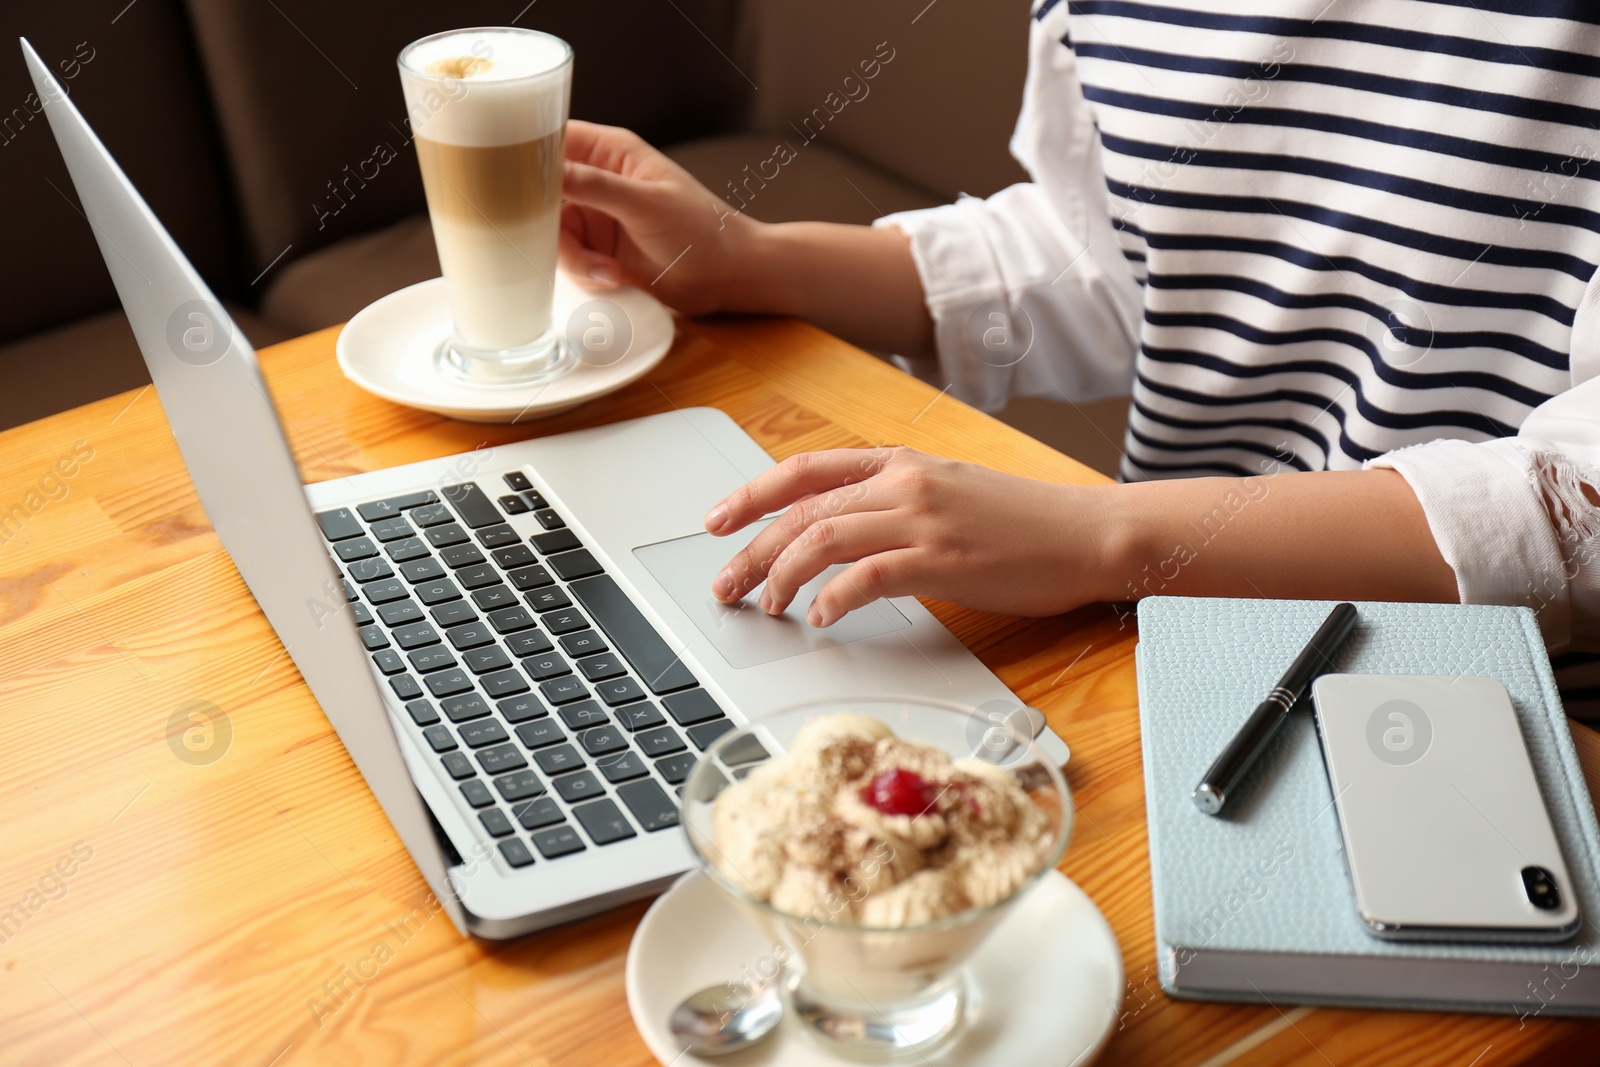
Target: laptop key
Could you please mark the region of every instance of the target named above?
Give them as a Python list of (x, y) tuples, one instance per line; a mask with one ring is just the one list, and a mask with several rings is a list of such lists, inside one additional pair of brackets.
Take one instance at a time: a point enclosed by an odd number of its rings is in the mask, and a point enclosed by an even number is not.
[(535, 863), (534, 857), (520, 838), (512, 837), (500, 842), (498, 846), (501, 855), (512, 868), (521, 868)]
[(554, 509), (546, 507), (535, 511), (535, 518), (545, 530), (550, 531), (566, 528), (566, 522)]
[(506, 814), (498, 808), (491, 808), (479, 813), (479, 818), (486, 831), (493, 837), (504, 837), (513, 833), (514, 828)]
[(460, 740), (469, 748), (477, 749), (487, 745), (500, 743), (510, 740), (505, 728), (493, 717), (474, 720), (459, 727)]
[(526, 758), (516, 746), (511, 744), (503, 744), (496, 747), (481, 750), (476, 753), (476, 758), (487, 774), (496, 775), (525, 768), (527, 764)]
[[(616, 654), (595, 655), (591, 654), (579, 662), (578, 668), (589, 681), (599, 681), (623, 674), (626, 669)], [(562, 638), (564, 643), (571, 638), (581, 638), (592, 631), (585, 631), (578, 634), (570, 635)]]
[(531, 840), (542, 856), (548, 860), (574, 853), (584, 851), (586, 847), (575, 829), (569, 825), (561, 825), (552, 829), (531, 834)]
[(548, 680), (541, 683), (540, 688), (541, 696), (550, 704), (557, 705), (585, 699), (590, 695), (582, 681), (575, 677), (568, 676)]
[(516, 733), (520, 741), (531, 750), (537, 749), (564, 742), (567, 738), (560, 728), (552, 719), (543, 718), (535, 721), (526, 723), (516, 728)]
[(408, 650), (439, 642), (440, 638), (438, 631), (427, 621), (419, 621), (399, 626), (393, 630), (394, 638), (402, 649)]
[[(379, 581), (373, 581), (365, 586), (363, 591), (367, 599), (374, 605), (386, 603), (407, 597), (409, 592), (405, 584), (398, 579), (393, 577)], [(379, 561), (367, 561), (383, 563)]]
[(340, 508), (315, 514), (316, 519), (327, 541), (334, 542), (363, 535), (364, 531), (354, 513), (347, 508)]
[(572, 602), (563, 589), (552, 584), (546, 588), (529, 591), (525, 593), (525, 599), (529, 606), (539, 613), (550, 611), (571, 606)]
[(483, 674), (510, 666), (510, 659), (503, 650), (493, 645), (487, 645), (463, 653), (462, 660), (465, 666), (476, 674)]
[(522, 514), (532, 510), (530, 506), (518, 496), (513, 494), (508, 494), (498, 498), (499, 505), (506, 513), (511, 515)]
[(581, 543), (572, 530), (561, 530), (547, 533), (533, 535), (530, 540), (539, 553), (546, 556), (580, 547)]
[(464, 529), (457, 523), (451, 522), (426, 529), (424, 535), (430, 544), (435, 548), (443, 548), (467, 542), (470, 538)]
[(663, 697), (662, 702), (668, 712), (679, 725), (687, 726), (722, 717), (724, 712), (704, 689), (696, 689), (688, 692), (678, 693)]
[(453, 516), (445, 505), (441, 503), (430, 503), (418, 507), (410, 511), (407, 517), (415, 526), (430, 527), (453, 522)]
[(625, 728), (633, 732), (662, 725), (667, 721), (653, 703), (646, 702), (627, 705), (616, 709), (614, 713), (618, 722)]
[(366, 535), (337, 542), (333, 546), (336, 554), (340, 560), (346, 563), (376, 555), (378, 551), (376, 544)]
[(478, 589), (472, 593), (472, 599), (475, 605), (482, 611), (492, 611), (498, 609), (517, 605), (519, 602), (514, 591), (504, 584), (499, 584), (492, 586)]
[(639, 732), (634, 735), (634, 741), (637, 746), (647, 757), (654, 758), (682, 751), (686, 747), (680, 736), (669, 725)]
[(513, 814), (524, 829), (531, 831), (565, 821), (565, 816), (553, 798), (544, 796), (513, 807)]
[(477, 531), (476, 535), (479, 543), (485, 548), (492, 549), (520, 543), (521, 539), (519, 534), (508, 525), (502, 523)]
[(573, 814), (585, 831), (596, 844), (603, 845), (635, 837), (636, 833), (613, 801), (606, 799), (573, 808)]
[(428, 676), (424, 682), (435, 697), (444, 697), (468, 691), (473, 688), (472, 680), (463, 670), (456, 668)]
[(379, 558), (370, 558), (354, 561), (348, 565), (348, 574), (355, 582), (364, 584), (390, 578), (395, 574), (387, 560)]
[(446, 548), (440, 551), (440, 556), (446, 565), (452, 568), (457, 568), (485, 563), (485, 558), (475, 545), (469, 544), (463, 544)]
[(498, 573), (486, 563), (482, 563), (456, 569), (455, 579), (465, 588), (471, 590), (500, 583), (501, 579)]
[(456, 740), (447, 727), (440, 725), (435, 725), (424, 729), (425, 738), (435, 752), (440, 753), (454, 751), (458, 746)]
[(524, 769), (494, 779), (494, 785), (503, 798), (508, 801), (516, 801), (541, 795), (545, 792), (545, 786), (533, 771)]
[(747, 733), (724, 748), (720, 754), (721, 761), (730, 766), (755, 762), (769, 758), (770, 754), (755, 736)]
[(532, 613), (519, 605), (513, 607), (503, 608), (490, 612), (488, 618), (498, 634), (503, 635), (531, 628), (536, 625)]
[(389, 627), (394, 627), (420, 619), (422, 615), (421, 607), (414, 601), (408, 598), (404, 600), (384, 604), (378, 607), (378, 615)]
[(429, 701), (421, 699), (408, 702), (405, 706), (408, 713), (414, 722), (420, 727), (424, 727), (434, 725), (440, 721), (438, 714)]
[[(528, 630), (505, 637), (505, 646), (515, 656), (523, 658), (551, 652), (553, 648), (550, 638), (539, 630)], [(543, 676), (535, 674), (536, 679)]]
[(633, 815), (648, 833), (680, 824), (676, 805), (658, 783), (648, 779), (619, 786), (616, 791)]
[(586, 700), (580, 703), (572, 704), (558, 709), (558, 713), (569, 728), (576, 730), (605, 724), (610, 721), (604, 710), (593, 700)]
[(478, 616), (469, 603), (459, 600), (444, 603), (433, 607), (430, 613), (433, 619), (442, 627), (448, 628), (478, 621)]
[(514, 471), (503, 474), (503, 479), (509, 488), (517, 492), (533, 490), (531, 482), (523, 472)]
[(390, 677), (388, 680), (392, 690), (399, 699), (403, 701), (411, 700), (423, 696), (423, 690), (414, 677), (408, 674), (401, 674)]
[(648, 768), (638, 752), (626, 751), (621, 753), (595, 760), (596, 765), (609, 782), (618, 783), (638, 778), (648, 774)]
[(374, 618), (369, 609), (365, 604), (357, 602), (351, 605), (352, 619), (358, 627), (374, 624)]
[(627, 748), (628, 742), (620, 728), (614, 725), (605, 725), (586, 730), (578, 735), (580, 744), (589, 755), (595, 757), (604, 756)]
[(351, 582), (347, 579), (340, 579), (340, 585), (341, 589), (347, 601), (354, 601), (358, 599), (359, 593)]
[(428, 581), (444, 576), (445, 570), (439, 561), (430, 556), (401, 563), (399, 569), (402, 576), (408, 581), (414, 583)]
[(500, 698), (528, 691), (530, 687), (528, 683), (516, 669), (507, 669), (491, 674), (485, 675), (479, 680), (486, 693), (493, 698)]
[(570, 589), (607, 637), (613, 649), (619, 651), (629, 662), (652, 693), (659, 694), (673, 692), (696, 685), (696, 680), (676, 654), (627, 596), (613, 578), (604, 574), (571, 583)]
[(458, 780), (474, 777), (476, 772), (466, 754), (456, 750), (442, 757), (441, 762), (452, 778)]
[(536, 563), (537, 559), (533, 551), (526, 545), (519, 543), (512, 546), (498, 549), (491, 553), (493, 559), (502, 569), (510, 570)]
[(406, 664), (395, 649), (385, 649), (373, 654), (372, 660), (383, 675), (394, 675), (406, 669)]
[(385, 551), (395, 563), (403, 563), (429, 555), (429, 550), (421, 540), (416, 538), (407, 538), (402, 540), (392, 542), (386, 545)]
[[(567, 654), (576, 658), (592, 655), (596, 653), (607, 651), (607, 647), (597, 632), (591, 629), (586, 629), (561, 636), (561, 646)], [(580, 664), (580, 670), (584, 665)]]
[(371, 525), (371, 534), (377, 541), (385, 543), (415, 536), (415, 530), (403, 516), (395, 516), (374, 521)]
[(490, 714), (490, 708), (477, 694), (471, 694), (452, 697), (440, 701), (440, 705), (451, 722), (459, 723), (475, 719)]
[(553, 747), (544, 747), (534, 752), (534, 761), (545, 774), (555, 776), (582, 769), (584, 764), (576, 749), (569, 744), (563, 744)]
[(503, 518), (493, 503), (473, 481), (443, 487), (443, 495), (453, 506), (467, 526), (474, 529), (502, 522)]
[(454, 583), (448, 578), (442, 578), (433, 581), (420, 583), (415, 586), (415, 595), (426, 605), (433, 605), (461, 598), (461, 593)]
[[(571, 670), (570, 666), (560, 654), (553, 651), (523, 658), (523, 667), (537, 682), (558, 676), (570, 674)], [(515, 639), (514, 637), (506, 639), (509, 646)]]
[(723, 718), (688, 728), (685, 732), (693, 743), (702, 751), (708, 749), (719, 737), (735, 728), (731, 720)]
[(361, 517), (369, 522), (374, 522), (397, 515), (406, 510), (426, 504), (436, 503), (438, 498), (431, 489), (406, 494), (374, 502), (365, 503), (358, 506), (358, 511)]
[(509, 723), (516, 724), (548, 715), (548, 712), (540, 701), (530, 693), (498, 701), (496, 707), (502, 718)]
[(588, 549), (579, 549), (547, 557), (546, 562), (562, 580), (571, 581), (603, 573), (603, 569)]
[(370, 624), (358, 627), (358, 632), (365, 647), (369, 651), (374, 651), (383, 648), (388, 647), (389, 643), (388, 637), (381, 628), (374, 624)]
[(624, 676), (599, 683), (596, 687), (596, 692), (607, 705), (613, 707), (643, 699), (646, 695), (639, 683), (630, 677)]
[(545, 499), (539, 492), (532, 490), (528, 490), (520, 493), (521, 498), (535, 511), (547, 507), (548, 503)]
[(519, 590), (524, 591), (550, 586), (554, 584), (554, 579), (544, 567), (539, 565), (533, 565), (516, 569), (509, 572), (508, 577), (512, 585)]
[(693, 753), (685, 752), (656, 761), (655, 766), (658, 772), (669, 784), (678, 785), (685, 781), (697, 760)]
[(574, 608), (568, 608), (545, 613), (539, 617), (540, 624), (552, 634), (559, 635), (589, 628), (590, 624), (583, 614)]
[(592, 771), (585, 770), (580, 773), (567, 775), (557, 778), (553, 782), (553, 787), (558, 795), (570, 805), (603, 794), (604, 788), (599, 779)]
[(481, 780), (475, 778), (462, 784), (459, 789), (471, 807), (476, 808), (481, 808), (493, 803), (494, 799), (487, 787)]

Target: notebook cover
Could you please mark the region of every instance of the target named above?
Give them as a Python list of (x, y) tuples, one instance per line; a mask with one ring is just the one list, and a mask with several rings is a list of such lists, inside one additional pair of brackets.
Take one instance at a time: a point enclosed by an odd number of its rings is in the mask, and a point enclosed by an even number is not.
[[(1337, 657), (1336, 670), (1355, 673), (1488, 675), (1502, 681), (1511, 695), (1585, 921), (1574, 939), (1550, 946), (1390, 943), (1367, 933), (1357, 914), (1341, 858), (1337, 818), (1307, 696), (1220, 817), (1203, 815), (1189, 797), (1203, 772), (1329, 612), (1334, 602), (1152, 597), (1139, 603), (1137, 668), (1159, 971), (1162, 987), (1175, 996), (1509, 1012), (1523, 1015), (1600, 1013), (1600, 832), (1533, 613), (1527, 608), (1361, 602), (1358, 628)], [(1470, 974), (1484, 974), (1498, 993), (1489, 999), (1434, 999), (1429, 987)], [(1207, 970), (1224, 961), (1249, 960), (1247, 991), (1208, 989)], [(1398, 975), (1413, 995), (1372, 997), (1373, 985), (1393, 986)]]

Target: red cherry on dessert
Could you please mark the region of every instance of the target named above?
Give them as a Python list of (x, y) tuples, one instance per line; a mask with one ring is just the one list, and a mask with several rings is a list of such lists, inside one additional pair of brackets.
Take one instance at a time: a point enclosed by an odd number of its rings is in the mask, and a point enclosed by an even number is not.
[(860, 795), (863, 802), (884, 814), (892, 816), (914, 816), (923, 813), (937, 797), (932, 785), (915, 772), (902, 769), (891, 769), (878, 774), (862, 789)]

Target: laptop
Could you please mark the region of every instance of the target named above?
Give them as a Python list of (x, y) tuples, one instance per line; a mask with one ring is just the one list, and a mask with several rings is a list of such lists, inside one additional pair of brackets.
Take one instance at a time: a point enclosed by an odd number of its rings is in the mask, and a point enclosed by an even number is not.
[[(759, 446), (720, 410), (692, 408), (304, 486), (251, 348), (26, 40), (21, 49), (203, 506), (220, 539), (437, 898), (461, 932), (505, 939), (657, 892), (694, 864), (679, 817), (679, 789), (697, 758), (724, 732), (776, 709), (805, 702), (879, 694), (935, 697), (1024, 721), (1048, 754), (1065, 763), (1067, 748), (912, 597), (879, 601), (820, 631), (804, 622), (803, 609), (836, 567), (802, 590), (785, 616), (720, 604), (709, 594), (710, 579), (756, 531), (712, 539), (701, 520), (711, 505), (774, 463)], [(736, 778), (768, 755), (757, 746), (743, 746), (717, 769)]]

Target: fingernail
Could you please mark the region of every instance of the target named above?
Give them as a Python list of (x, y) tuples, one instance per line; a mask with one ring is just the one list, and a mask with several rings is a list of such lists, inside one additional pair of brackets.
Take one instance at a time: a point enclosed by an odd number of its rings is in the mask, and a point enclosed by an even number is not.
[(616, 269), (608, 264), (596, 264), (589, 269), (589, 277), (596, 282), (607, 285), (613, 285), (617, 283), (618, 277)]
[(734, 583), (731, 569), (724, 569), (716, 578), (712, 585), (712, 591), (718, 597), (724, 599), (731, 595)]
[(814, 603), (808, 608), (807, 617), (808, 623), (815, 628), (821, 628), (823, 625), (823, 617), (821, 612)]
[(725, 504), (718, 504), (709, 511), (704, 520), (706, 529), (710, 532), (716, 533), (728, 523), (728, 510)]

